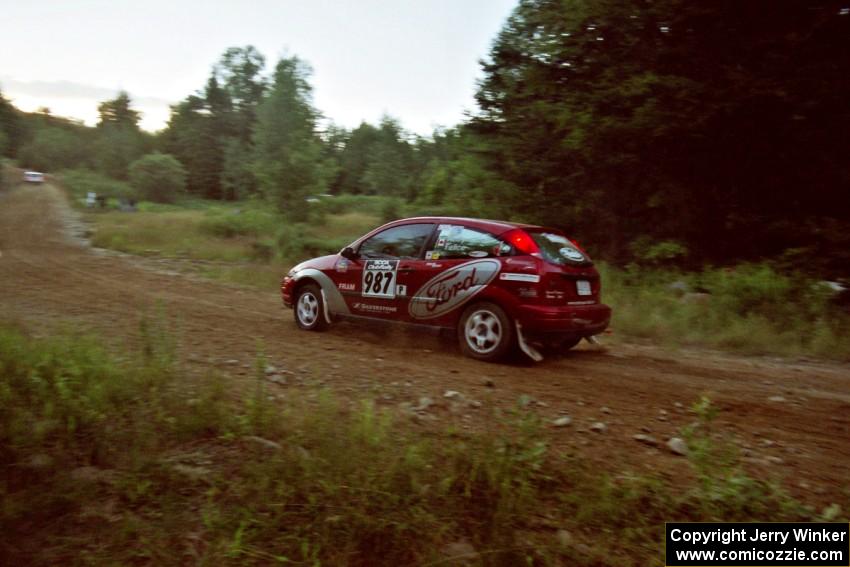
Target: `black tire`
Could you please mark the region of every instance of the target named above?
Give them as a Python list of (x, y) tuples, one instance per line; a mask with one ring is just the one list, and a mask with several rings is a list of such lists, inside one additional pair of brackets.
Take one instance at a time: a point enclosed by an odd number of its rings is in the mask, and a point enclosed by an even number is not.
[(468, 307), (464, 312), (458, 324), (457, 334), (461, 350), (465, 355), (478, 360), (492, 362), (502, 360), (515, 350), (516, 340), (513, 322), (501, 307), (493, 303), (487, 302), (478, 302)]
[(324, 309), (324, 303), (320, 288), (314, 284), (307, 284), (299, 287), (293, 306), (294, 317), (297, 326), (303, 330), (312, 331), (325, 331), (328, 327), (328, 323), (325, 318)]

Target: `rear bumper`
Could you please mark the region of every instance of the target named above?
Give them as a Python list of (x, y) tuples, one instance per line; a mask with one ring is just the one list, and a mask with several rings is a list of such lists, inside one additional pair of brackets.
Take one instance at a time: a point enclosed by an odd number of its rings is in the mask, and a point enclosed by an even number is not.
[(521, 305), (518, 309), (517, 318), (526, 333), (536, 335), (560, 334), (575, 337), (584, 337), (598, 334), (604, 331), (609, 325), (611, 316), (611, 308), (603, 304), (595, 304), (593, 305), (571, 306), (553, 306)]

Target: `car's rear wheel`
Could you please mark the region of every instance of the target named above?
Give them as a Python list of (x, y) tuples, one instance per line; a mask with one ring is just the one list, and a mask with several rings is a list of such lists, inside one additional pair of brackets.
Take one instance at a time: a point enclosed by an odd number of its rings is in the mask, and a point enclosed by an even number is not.
[(293, 312), (297, 326), (303, 330), (316, 331), (322, 331), (328, 328), (328, 324), (324, 315), (324, 305), (322, 295), (319, 287), (314, 284), (306, 284), (298, 289)]
[(515, 341), (515, 335), (513, 323), (503, 309), (494, 303), (486, 302), (481, 302), (468, 307), (461, 318), (458, 325), (458, 337), (461, 349), (466, 356), (485, 361), (495, 361), (503, 359), (514, 349)]

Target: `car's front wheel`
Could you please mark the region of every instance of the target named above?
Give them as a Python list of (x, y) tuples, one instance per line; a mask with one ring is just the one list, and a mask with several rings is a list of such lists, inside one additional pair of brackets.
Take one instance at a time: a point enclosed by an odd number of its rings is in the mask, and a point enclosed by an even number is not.
[(314, 284), (308, 284), (303, 286), (298, 290), (295, 302), (294, 311), (295, 320), (298, 327), (304, 330), (315, 331), (322, 331), (328, 328), (328, 324), (324, 315), (324, 306), (323, 299), (320, 288)]
[(501, 307), (493, 303), (487, 302), (481, 302), (468, 307), (461, 318), (458, 325), (458, 337), (461, 349), (466, 355), (479, 360), (488, 361), (496, 361), (504, 358), (514, 349), (515, 335), (512, 321)]

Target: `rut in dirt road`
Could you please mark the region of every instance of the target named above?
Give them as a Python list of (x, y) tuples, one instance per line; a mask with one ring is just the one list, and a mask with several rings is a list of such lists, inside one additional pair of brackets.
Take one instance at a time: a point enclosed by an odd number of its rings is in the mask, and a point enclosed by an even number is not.
[[(67, 227), (73, 216), (61, 190), (50, 184), (36, 187), (20, 187), (0, 195), (0, 318), (19, 322), (34, 332), (50, 332), (63, 325), (94, 331), (117, 343), (134, 340), (140, 318), (161, 308), (176, 325), (181, 355), (198, 374), (214, 370), (231, 375), (238, 386), (248, 378), (259, 347), (275, 366), (294, 372), (300, 383), (326, 386), (342, 396), (374, 396), (378, 403), (393, 407), (428, 397), (436, 401), (431, 412), (439, 419), (457, 421), (460, 426), (472, 427), (494, 407), (513, 408), (521, 398), (547, 421), (567, 413), (573, 418), (570, 426), (552, 429), (554, 446), (581, 454), (611, 471), (655, 469), (673, 476), (688, 470), (687, 462), (661, 448), (649, 447), (632, 439), (643, 431), (665, 441), (694, 419), (687, 407), (706, 394), (720, 410), (718, 425), (729, 440), (740, 446), (748, 466), (756, 475), (779, 474), (794, 492), (810, 492), (824, 501), (847, 486), (846, 473), (850, 460), (850, 368), (846, 365), (784, 362), (774, 359), (746, 358), (699, 351), (672, 353), (646, 346), (618, 345), (606, 349), (580, 349), (539, 364), (491, 365), (461, 357), (452, 341), (392, 328), (377, 330), (354, 324), (341, 324), (322, 334), (298, 331), (288, 310), (282, 308), (277, 289), (261, 291), (204, 281), (169, 271), (152, 269), (145, 262), (126, 256), (98, 253), (71, 235)], [(449, 389), (481, 403), (452, 411), (442, 395)], [(605, 431), (590, 431), (591, 423), (605, 422)]]

